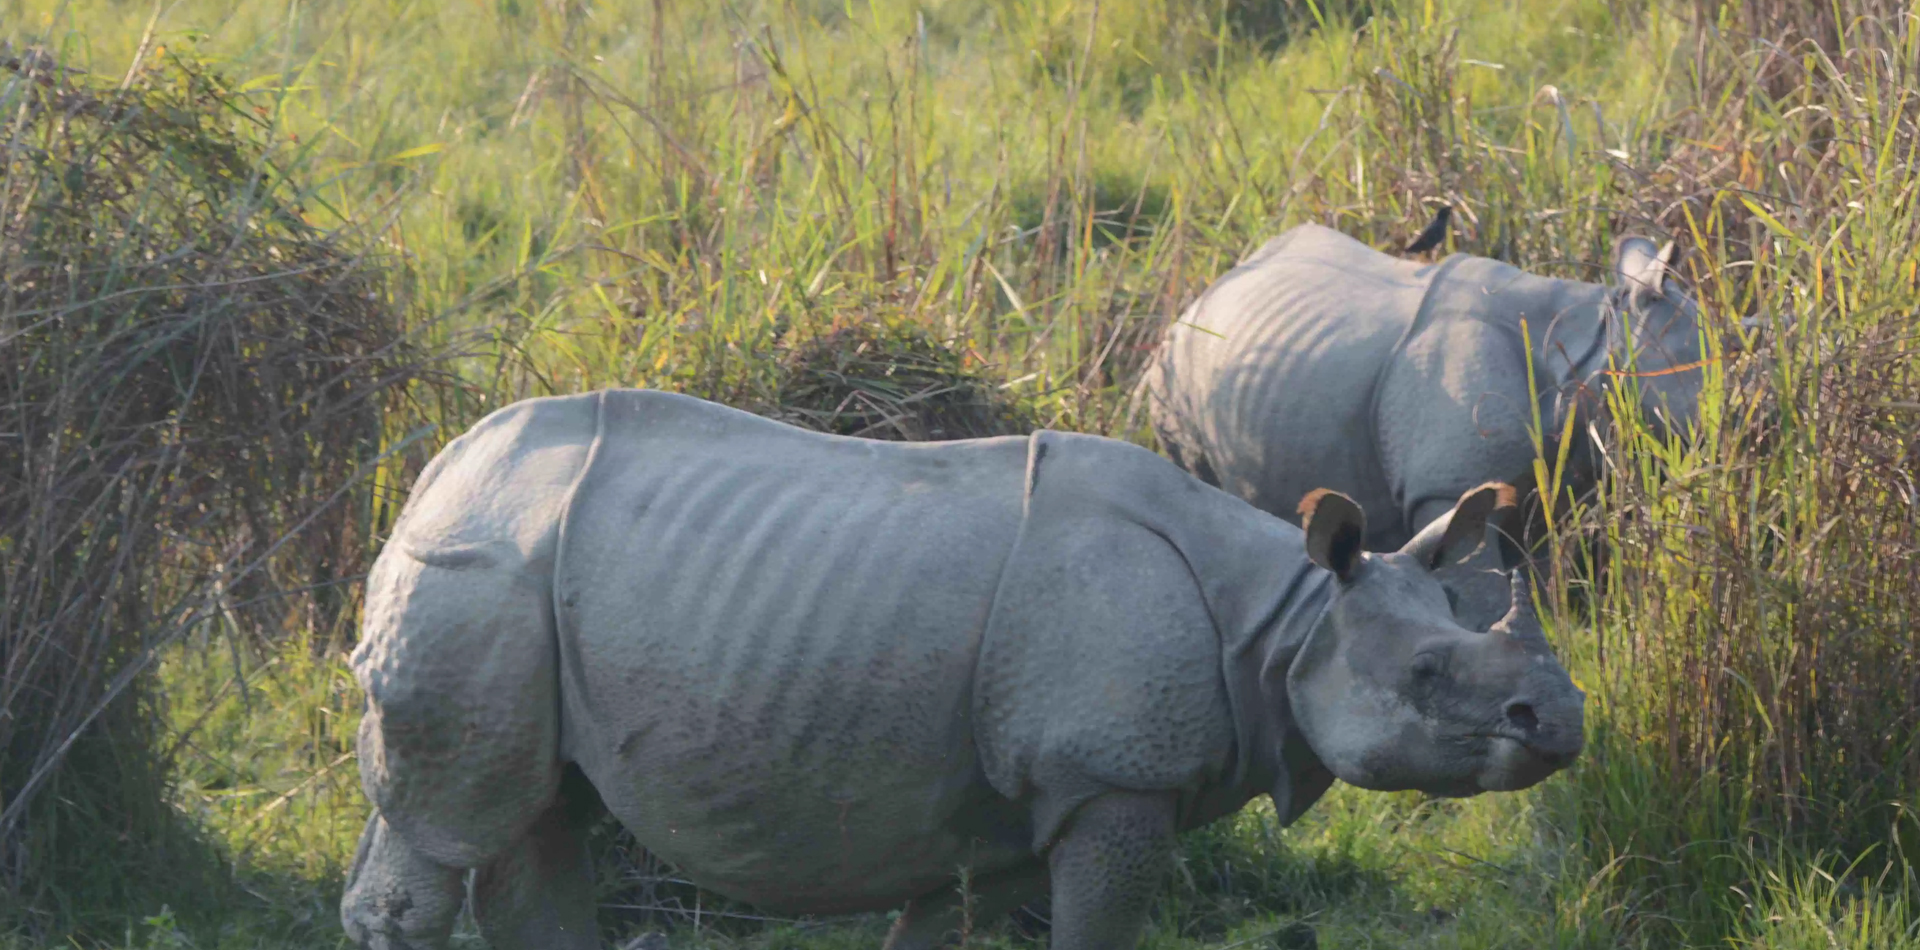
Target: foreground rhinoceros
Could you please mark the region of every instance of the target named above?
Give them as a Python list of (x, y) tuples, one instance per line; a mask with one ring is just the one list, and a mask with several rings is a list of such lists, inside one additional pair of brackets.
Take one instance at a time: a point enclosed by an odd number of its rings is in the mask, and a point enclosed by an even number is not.
[(341, 910), (350, 937), (365, 947), (440, 947), (463, 900), (463, 871), (474, 868), (474, 912), (493, 947), (595, 947), (593, 893), (579, 823), (594, 792), (638, 840), (705, 888), (782, 913), (839, 913), (910, 906), (891, 938), (896, 947), (932, 946), (955, 924), (956, 871), (965, 865), (981, 921), (1051, 890), (1056, 948), (1124, 947), (1132, 944), (1177, 832), (1229, 815), (1261, 793), (1291, 822), (1338, 778), (1365, 787), (1463, 795), (1531, 786), (1570, 762), (1582, 746), (1583, 697), (1554, 658), (1516, 579), (1512, 612), (1491, 634), (1459, 628), (1430, 569), (1479, 545), (1497, 489), (1468, 492), (1442, 530), (1395, 554), (1362, 553), (1363, 513), (1338, 493), (1309, 499), (1304, 530), (1263, 514), (1130, 443), (1055, 432), (937, 444), (884, 443), (812, 433), (692, 398), (647, 390), (524, 401), (496, 412), (448, 446), (426, 469), (368, 580), (363, 639), (352, 660), (368, 701), (359, 739), (362, 784), (375, 807), (354, 860)]
[[(1615, 242), (1613, 286), (1531, 275), (1499, 261), (1457, 253), (1433, 265), (1395, 259), (1328, 228), (1308, 223), (1273, 238), (1212, 285), (1171, 327), (1144, 379), (1152, 425), (1168, 454), (1189, 471), (1268, 512), (1289, 519), (1304, 493), (1324, 486), (1350, 495), (1368, 514), (1367, 550), (1393, 550), (1449, 509), (1465, 489), (1494, 480), (1534, 488), (1527, 345), (1520, 329), (1525, 318), (1550, 463), (1567, 413), (1599, 410), (1608, 370), (1626, 368), (1631, 354), (1641, 382), (1642, 408), (1661, 427), (1692, 420), (1700, 386), (1701, 345), (1695, 303), (1667, 277), (1668, 249), (1634, 236)], [(1591, 486), (1594, 472), (1585, 415), (1576, 417), (1567, 483), (1578, 493)]]

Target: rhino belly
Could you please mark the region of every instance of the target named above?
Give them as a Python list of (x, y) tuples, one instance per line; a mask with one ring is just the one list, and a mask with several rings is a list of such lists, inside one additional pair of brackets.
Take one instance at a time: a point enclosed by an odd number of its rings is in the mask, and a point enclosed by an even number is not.
[(827, 914), (888, 907), (945, 886), (963, 862), (985, 872), (1030, 860), (1025, 812), (986, 785), (978, 760), (969, 702), (982, 631), (1019, 524), (1024, 441), (919, 451), (789, 436), (749, 426), (743, 439), (707, 430), (697, 440), (658, 436), (617, 447), (610, 431), (575, 497), (558, 572), (565, 743), (615, 815), (647, 846), (705, 887), (770, 909)]
[[(899, 770), (866, 774), (857, 786), (795, 779), (795, 771), (769, 763), (700, 760), (670, 751), (658, 755), (638, 754), (619, 761), (616, 775), (593, 778), (613, 814), (648, 848), (701, 887), (775, 913), (832, 914), (885, 910), (952, 887), (962, 865), (982, 876), (1032, 862), (1027, 810), (999, 797), (991, 788), (964, 775), (931, 777)], [(723, 783), (728, 772), (758, 767), (762, 777), (749, 784)]]

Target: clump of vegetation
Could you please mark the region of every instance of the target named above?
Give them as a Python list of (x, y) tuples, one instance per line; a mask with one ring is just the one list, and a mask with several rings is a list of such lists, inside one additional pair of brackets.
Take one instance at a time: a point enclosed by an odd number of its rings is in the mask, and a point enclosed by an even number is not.
[(1036, 428), (1025, 408), (1006, 394), (1006, 387), (967, 365), (960, 354), (915, 325), (887, 326), (864, 322), (838, 328), (786, 348), (779, 358), (780, 379), (773, 399), (758, 412), (796, 425), (842, 435), (897, 441), (936, 441), (1027, 433)]
[(166, 800), (168, 750), (187, 738), (161, 735), (166, 697), (147, 674), (169, 644), (193, 632), (220, 631), (213, 642), (294, 641), (307, 630), (334, 630), (354, 602), (344, 582), (358, 571), (370, 537), (364, 470), (382, 448), (386, 409), (420, 371), (386, 272), (342, 234), (319, 231), (302, 217), (307, 200), (265, 147), (264, 119), (218, 75), (179, 57), (153, 54), (113, 80), (74, 71), (37, 48), (0, 58), (0, 348), (0, 653), (0, 886), (14, 923), (39, 933), (116, 915), (142, 894), (214, 887), (198, 834), (182, 833)]

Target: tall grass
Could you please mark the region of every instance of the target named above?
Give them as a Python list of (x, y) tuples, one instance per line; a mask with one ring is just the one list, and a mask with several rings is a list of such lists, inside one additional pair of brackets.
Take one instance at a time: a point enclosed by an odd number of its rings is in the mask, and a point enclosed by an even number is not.
[[(1314, 219), (1383, 247), (1406, 240), (1443, 200), (1457, 208), (1449, 247), (1592, 280), (1613, 236), (1627, 229), (1676, 239), (1714, 339), (1746, 316), (1769, 324), (1753, 353), (1709, 365), (1709, 409), (1697, 436), (1659, 438), (1627, 412), (1595, 425), (1604, 489), (1588, 499), (1555, 498), (1555, 640), (1591, 693), (1592, 754), (1535, 794), (1448, 804), (1341, 791), (1283, 835), (1258, 810), (1190, 839), (1149, 938), (1165, 947), (1277, 941), (1306, 919), (1331, 943), (1394, 946), (1884, 946), (1914, 939), (1915, 767), (1915, 426), (1912, 37), (1904, 4), (1591, 0), (1092, 2), (1088, 0), (817, 0), (289, 4), (184, 0), (159, 10), (157, 43), (191, 47), (247, 78), (286, 147), (297, 148), (320, 226), (389, 219), (384, 245), (405, 259), (413, 298), (487, 338), (455, 363), (461, 385), (425, 391), (387, 417), (387, 438), (429, 421), (440, 428), (381, 467), (359, 540), (373, 543), (430, 446), (509, 399), (607, 385), (671, 387), (823, 428), (915, 439), (1046, 424), (1150, 441), (1127, 395), (1164, 322), (1239, 256), (1289, 224)], [(358, 809), (345, 742), (358, 706), (332, 655), (241, 650), (242, 689), (205, 637), (168, 660), (172, 736), (187, 736), (173, 797), (239, 859), (243, 882), (298, 910), (297, 940), (316, 939)], [(131, 57), (152, 10), (98, 0), (0, 0), (0, 19), (108, 72)], [(723, 942), (840, 941), (807, 923), (703, 930), (710, 901), (630, 851), (608, 901)]]
[(1920, 653), (1913, 630), (1920, 608), (1920, 326), (1916, 326), (1916, 137), (1914, 92), (1920, 37), (1891, 4), (1836, 5), (1832, 11), (1759, 4), (1701, 9), (1707, 57), (1688, 81), (1700, 111), (1688, 121), (1716, 156), (1716, 190), (1684, 204), (1683, 240), (1698, 249), (1690, 272), (1710, 308), (1765, 320), (1758, 375), (1715, 401), (1696, 439), (1662, 438), (1626, 416), (1607, 439), (1608, 493), (1600, 507), (1613, 564), (1588, 655), (1605, 710), (1596, 763), (1579, 778), (1595, 853), (1645, 855), (1623, 873), (1696, 937), (1726, 923), (1758, 887), (1790, 886), (1755, 874), (1784, 855), (1839, 854), (1854, 862), (1851, 887), (1869, 881), (1900, 908), (1920, 899), (1920, 705)]

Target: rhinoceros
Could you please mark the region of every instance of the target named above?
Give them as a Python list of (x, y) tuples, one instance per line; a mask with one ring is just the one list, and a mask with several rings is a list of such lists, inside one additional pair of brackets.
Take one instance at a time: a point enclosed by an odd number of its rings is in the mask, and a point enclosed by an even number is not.
[(496, 411), (449, 444), (427, 465), (368, 578), (361, 640), (350, 661), (367, 699), (357, 742), (363, 789), (374, 807), (351, 865), (340, 914), (350, 938), (363, 948), (442, 947), (471, 880), (473, 912), (492, 947), (594, 948), (594, 895), (580, 824), (594, 795), (642, 843), (705, 888), (776, 912), (834, 914), (905, 908), (888, 939), (899, 950), (938, 945), (958, 922), (957, 871), (964, 866), (981, 921), (1050, 894), (1055, 948), (1130, 947), (1177, 833), (1229, 815), (1264, 793), (1291, 823), (1335, 782), (1456, 796), (1529, 787), (1572, 762), (1582, 748), (1583, 697), (1552, 654), (1517, 573), (1508, 616), (1488, 633), (1457, 626), (1432, 571), (1477, 549), (1504, 485), (1467, 491), (1439, 530), (1394, 553), (1362, 552), (1366, 516), (1343, 494), (1324, 492), (1304, 501), (1304, 529), (1262, 513), (1130, 442), (1056, 431), (932, 444), (890, 443), (816, 433), (701, 400), (658, 391), (619, 389), (522, 401)]
[[(1350, 496), (1368, 513), (1367, 551), (1393, 551), (1448, 510), (1465, 489), (1491, 480), (1510, 483), (1526, 494), (1534, 490), (1529, 358), (1550, 463), (1567, 413), (1577, 411), (1566, 482), (1577, 494), (1591, 487), (1595, 470), (1586, 427), (1614, 368), (1654, 374), (1641, 378), (1641, 407), (1658, 429), (1690, 423), (1696, 412), (1702, 354), (1696, 303), (1667, 275), (1672, 243), (1659, 249), (1647, 238), (1627, 236), (1615, 242), (1612, 285), (1538, 276), (1488, 258), (1455, 253), (1432, 265), (1393, 258), (1328, 227), (1305, 223), (1266, 242), (1208, 288), (1168, 329), (1142, 381), (1151, 425), (1168, 456), (1198, 477), (1282, 518), (1295, 519), (1294, 507), (1308, 491), (1327, 486)], [(1504, 584), (1493, 604), (1462, 605), (1463, 621), (1504, 605)], [(1488, 545), (1503, 567), (1526, 562), (1508, 545)]]

